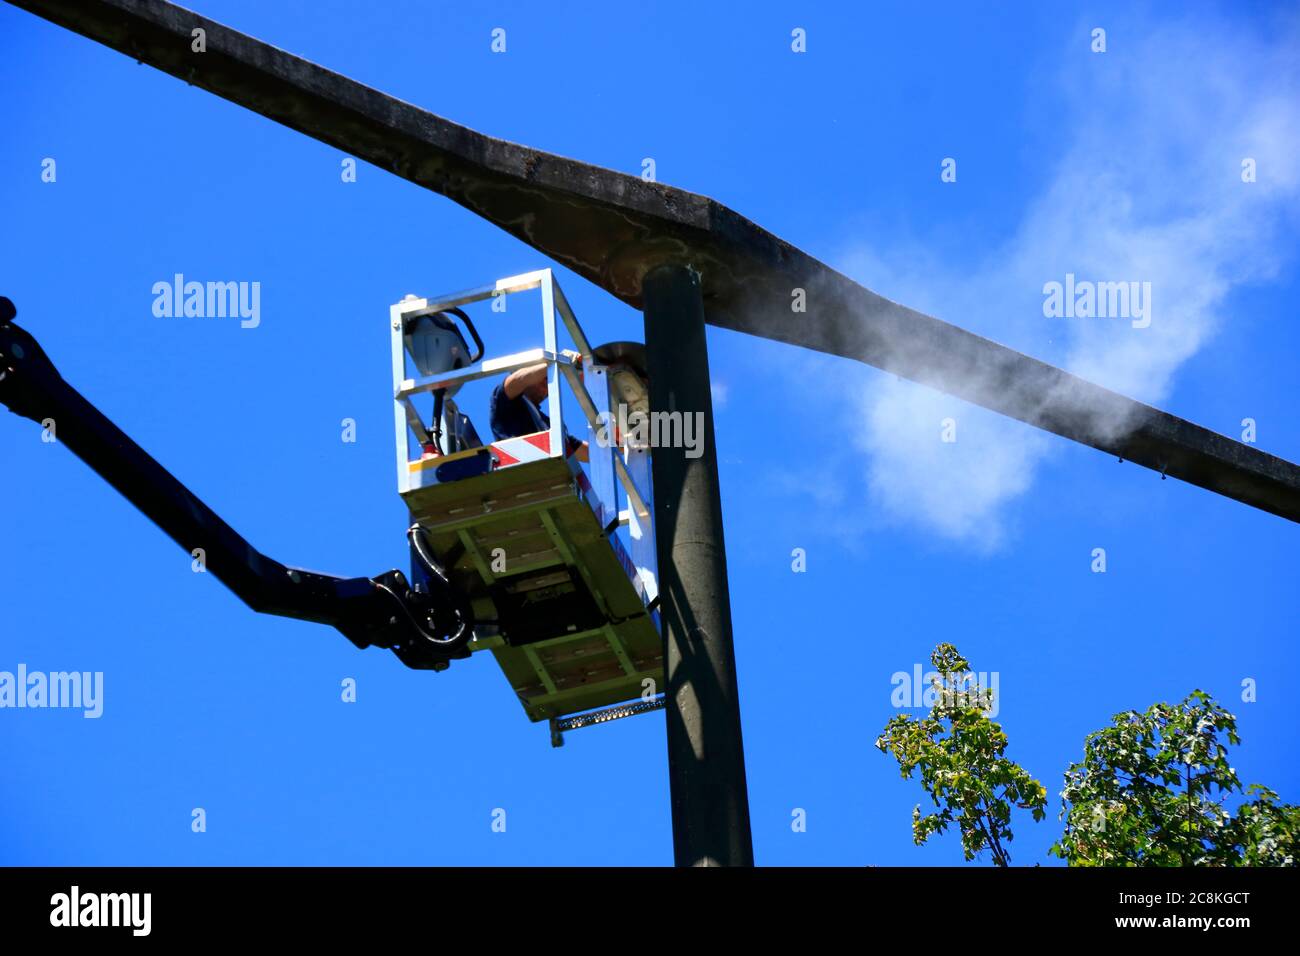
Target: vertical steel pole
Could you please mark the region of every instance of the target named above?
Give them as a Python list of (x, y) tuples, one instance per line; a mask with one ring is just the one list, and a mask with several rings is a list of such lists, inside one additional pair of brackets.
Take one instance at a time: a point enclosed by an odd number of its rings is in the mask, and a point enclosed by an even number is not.
[(681, 441), (651, 450), (661, 615), (665, 650), (667, 736), (675, 857), (678, 866), (752, 866), (753, 857), (733, 645), (704, 314), (699, 276), (685, 265), (660, 265), (645, 276), (642, 287), (651, 412), (681, 415), (681, 426), (701, 424), (699, 432), (672, 431), (679, 437), (690, 433), (699, 444), (694, 450)]

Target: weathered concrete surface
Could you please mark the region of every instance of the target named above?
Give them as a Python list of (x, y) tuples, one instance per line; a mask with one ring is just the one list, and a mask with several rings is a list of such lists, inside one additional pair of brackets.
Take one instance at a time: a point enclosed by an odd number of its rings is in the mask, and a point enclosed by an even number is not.
[[(1300, 521), (1300, 467), (1092, 384), (1045, 363), (878, 296), (720, 204), (698, 195), (486, 136), (410, 105), (177, 6), (157, 0), (7, 0), (28, 10), (454, 200), (639, 309), (641, 280), (650, 269), (669, 260), (689, 263), (701, 273), (709, 323), (855, 359), (1292, 520)], [(807, 290), (807, 313), (790, 311), (794, 288)], [(192, 29), (205, 29), (207, 53), (191, 52)]]
[(651, 407), (697, 409), (704, 422), (702, 455), (693, 459), (683, 447), (657, 447), (652, 457), (654, 523), (664, 656), (667, 742), (675, 862), (680, 866), (753, 866), (753, 853), (719, 481), (703, 303), (697, 272), (674, 263), (649, 272), (644, 290), (646, 353)]

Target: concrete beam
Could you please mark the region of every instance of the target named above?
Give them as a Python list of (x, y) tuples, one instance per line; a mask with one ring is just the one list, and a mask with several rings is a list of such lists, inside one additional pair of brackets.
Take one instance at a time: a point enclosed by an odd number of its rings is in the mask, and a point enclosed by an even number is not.
[[(644, 275), (663, 262), (688, 262), (700, 274), (708, 323), (854, 359), (1278, 515), (1300, 522), (1300, 467), (1086, 381), (1060, 369), (878, 296), (712, 199), (480, 134), (162, 0), (7, 0), (22, 8), (443, 195), (464, 206), (638, 309)], [(807, 313), (791, 312), (791, 294), (796, 287), (807, 291)], [(206, 53), (192, 52), (192, 30), (206, 32)]]

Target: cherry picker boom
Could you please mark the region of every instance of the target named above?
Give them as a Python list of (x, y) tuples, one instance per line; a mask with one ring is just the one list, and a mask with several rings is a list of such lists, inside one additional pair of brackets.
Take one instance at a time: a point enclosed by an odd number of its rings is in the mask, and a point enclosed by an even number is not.
[[(545, 268), (439, 299), (409, 296), (389, 308), (399, 492), (409, 510), (410, 577), (395, 569), (373, 577), (343, 578), (287, 566), (262, 554), (65, 381), (33, 336), (16, 323), (13, 302), (0, 297), (0, 401), (21, 416), (56, 430), (59, 439), (255, 611), (332, 625), (358, 647), (386, 647), (411, 668), (441, 670), (476, 651), (490, 651), (530, 720), (550, 720), (552, 745), (561, 746), (563, 732), (662, 708), (663, 655), (659, 624), (649, 443), (626, 425), (629, 411), (645, 416), (649, 400), (642, 345), (623, 341), (592, 349), (551, 270)], [(466, 383), (544, 365), (550, 419), (532, 404), (536, 430), (484, 443), (454, 398)], [(541, 292), (544, 348), (491, 358), (464, 306), (529, 291)], [(590, 449), (566, 428), (560, 388), (566, 385), (582, 410)], [(433, 417), (426, 421), (416, 399), (432, 396)], [(558, 349), (560, 333), (566, 332), (578, 351)]]
[(409, 529), (414, 582), (397, 569), (372, 577), (343, 578), (291, 567), (262, 554), (63, 379), (36, 339), (14, 322), (16, 308), (8, 298), (0, 297), (0, 401), (16, 414), (40, 424), (56, 423), (58, 439), (189, 553), (202, 552), (206, 568), (254, 611), (331, 625), (358, 647), (387, 647), (410, 668), (443, 670), (452, 659), (467, 657), (474, 622), (469, 604), (455, 593), (442, 570), (430, 556), (417, 527)]

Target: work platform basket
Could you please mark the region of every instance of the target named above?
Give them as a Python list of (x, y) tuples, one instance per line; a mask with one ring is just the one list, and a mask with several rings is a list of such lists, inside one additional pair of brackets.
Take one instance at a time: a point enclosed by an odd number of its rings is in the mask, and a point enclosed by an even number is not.
[[(470, 650), (490, 650), (531, 721), (550, 720), (555, 744), (562, 731), (662, 706), (663, 650), (658, 621), (649, 449), (635, 446), (616, 427), (630, 403), (645, 408), (644, 372), (636, 358), (638, 346), (622, 343), (593, 351), (550, 269), (504, 279), (487, 286), (440, 298), (408, 297), (390, 309), (399, 492), (454, 586), (471, 600), (477, 623)], [(542, 347), (504, 356), (485, 355), (468, 367), (427, 377), (416, 372), (409, 331), (418, 318), (533, 290), (540, 290)], [(511, 371), (546, 363), (549, 429), (485, 444), (451, 397), (441, 399), (441, 435), (417, 408), (417, 398), (486, 378), (504, 379)], [(563, 396), (567, 390), (583, 413), (578, 422), (566, 423)], [(561, 327), (569, 336), (582, 365), (560, 350)], [(584, 466), (575, 452), (585, 438), (590, 461)]]

